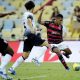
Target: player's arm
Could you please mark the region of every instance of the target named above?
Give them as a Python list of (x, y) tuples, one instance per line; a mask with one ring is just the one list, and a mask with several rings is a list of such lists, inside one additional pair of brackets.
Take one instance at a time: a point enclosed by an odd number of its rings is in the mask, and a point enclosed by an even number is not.
[(32, 27), (32, 20), (33, 19), (29, 18), (27, 20), (28, 25), (31, 27)]
[(33, 21), (33, 17), (31, 16), (30, 15), (27, 19), (27, 24), (28, 24), (30, 28), (32, 33), (35, 33), (36, 32), (36, 28), (33, 24), (32, 19)]
[(38, 19), (38, 23), (44, 25), (45, 23), (45, 21), (41, 21), (42, 15), (44, 10), (42, 9), (41, 13), (40, 14)]
[(12, 15), (16, 13), (12, 11), (13, 12), (4, 13), (0, 13), (0, 17), (4, 17), (8, 15)]
[(44, 9), (42, 9), (41, 14), (40, 14), (38, 19), (38, 23), (45, 26), (47, 28), (49, 24), (50, 23), (53, 21), (41, 21), (41, 19)]

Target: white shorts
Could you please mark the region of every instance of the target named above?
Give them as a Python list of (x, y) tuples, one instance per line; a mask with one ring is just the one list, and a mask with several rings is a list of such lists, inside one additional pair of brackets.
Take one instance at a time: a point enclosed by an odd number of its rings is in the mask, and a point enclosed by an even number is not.
[(63, 42), (62, 42), (58, 44), (51, 44), (52, 48), (54, 46), (55, 47), (57, 47), (61, 50), (63, 50), (69, 47)]

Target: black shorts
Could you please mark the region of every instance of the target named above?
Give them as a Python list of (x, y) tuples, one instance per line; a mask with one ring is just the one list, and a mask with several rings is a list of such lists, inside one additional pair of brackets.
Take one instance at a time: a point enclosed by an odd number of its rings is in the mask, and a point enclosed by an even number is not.
[(1, 38), (0, 39), (0, 52), (1, 54), (5, 54), (6, 53), (6, 49), (8, 45), (8, 43)]
[(23, 50), (24, 52), (31, 51), (32, 47), (35, 46), (39, 46), (44, 43), (45, 40), (41, 39), (40, 37), (36, 35), (31, 33), (32, 34), (27, 35), (28, 39), (24, 40), (24, 45)]

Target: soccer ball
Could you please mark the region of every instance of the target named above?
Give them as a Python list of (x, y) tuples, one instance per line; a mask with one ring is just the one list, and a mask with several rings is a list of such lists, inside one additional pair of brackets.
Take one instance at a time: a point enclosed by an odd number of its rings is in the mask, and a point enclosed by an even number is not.
[(73, 70), (78, 71), (80, 70), (80, 65), (76, 63), (74, 63), (73, 66)]

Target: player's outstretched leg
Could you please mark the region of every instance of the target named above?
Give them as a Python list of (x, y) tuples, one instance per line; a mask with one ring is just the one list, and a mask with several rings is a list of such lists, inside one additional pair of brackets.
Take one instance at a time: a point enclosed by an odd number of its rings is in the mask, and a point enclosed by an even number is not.
[(68, 69), (69, 71), (69, 66), (68, 68), (67, 64), (64, 59), (59, 48), (55, 46), (53, 46), (52, 49), (52, 51), (56, 53), (59, 59), (67, 71)]

